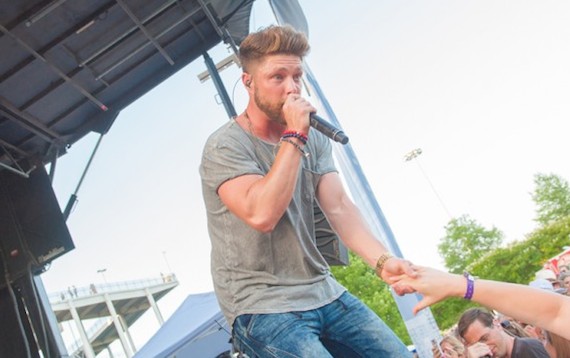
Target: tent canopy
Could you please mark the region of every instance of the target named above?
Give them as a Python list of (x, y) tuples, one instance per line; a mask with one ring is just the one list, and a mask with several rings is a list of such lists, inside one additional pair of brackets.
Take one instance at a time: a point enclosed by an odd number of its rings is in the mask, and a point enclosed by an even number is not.
[(222, 353), (230, 350), (231, 346), (229, 342), (230, 336), (230, 329), (220, 310), (217, 300), (213, 292), (189, 295), (182, 304), (147, 343), (136, 353), (135, 358), (146, 358), (154, 357), (158, 358), (175, 356), (179, 358), (192, 357), (214, 358)]

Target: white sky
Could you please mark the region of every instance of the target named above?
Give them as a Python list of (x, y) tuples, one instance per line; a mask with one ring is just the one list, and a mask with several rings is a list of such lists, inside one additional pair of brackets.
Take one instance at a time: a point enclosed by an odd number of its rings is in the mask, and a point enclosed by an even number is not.
[[(468, 214), (487, 227), (495, 226), (504, 232), (507, 241), (521, 239), (534, 228), (534, 205), (530, 196), (535, 172), (554, 173), (570, 179), (568, 124), (570, 109), (570, 2), (561, 1), (388, 1), (318, 1), (300, 0), (309, 24), (312, 50), (307, 60), (347, 134), (404, 255), (415, 263), (443, 267), (436, 248), (449, 218), (444, 205), (453, 216)], [(49, 271), (42, 276), (48, 292), (104, 282), (98, 270), (105, 268), (107, 282), (156, 277), (172, 269), (182, 284), (158, 303), (167, 318), (188, 294), (212, 290), (209, 268), (209, 245), (198, 170), (202, 147), (208, 135), (228, 119), (222, 106), (216, 103), (213, 82), (200, 83), (196, 75), (206, 69), (200, 58), (122, 112), (104, 140), (79, 193), (79, 203), (67, 222), (77, 249), (54, 261)], [(58, 161), (54, 187), (63, 208), (74, 189), (98, 137), (91, 134), (76, 144)], [(158, 327), (152, 315), (132, 331), (138, 349)], [(267, 2), (260, 0), (253, 5), (252, 29), (271, 22)], [(221, 73), (231, 96), (240, 71), (235, 67)], [(419, 159), (428, 181), (416, 163), (403, 161), (403, 156), (416, 147), (424, 150)], [(240, 113), (245, 105), (245, 93), (238, 84), (235, 91), (236, 109)], [(209, 52), (216, 63), (229, 54), (223, 45)]]

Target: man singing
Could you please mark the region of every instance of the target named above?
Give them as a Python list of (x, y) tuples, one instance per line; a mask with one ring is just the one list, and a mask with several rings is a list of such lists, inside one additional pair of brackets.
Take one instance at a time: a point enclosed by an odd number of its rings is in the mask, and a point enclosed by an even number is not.
[[(313, 206), (315, 198), (335, 231), (347, 246), (373, 267), (380, 278), (386, 280), (402, 274), (416, 275), (408, 262), (391, 256), (378, 239), (374, 237), (359, 211), (345, 191), (333, 162), (331, 144), (325, 136), (309, 127), (310, 115), (317, 110), (301, 96), (302, 59), (310, 51), (306, 37), (290, 27), (271, 26), (249, 36), (240, 44), (239, 57), (243, 68), (242, 81), (249, 95), (249, 101), (244, 112), (224, 125), (211, 135), (204, 148), (200, 170), (212, 246), (211, 269), (217, 298), (229, 324), (233, 327), (233, 340), (236, 350), (251, 357), (407, 357), (411, 354), (397, 337), (378, 316), (352, 295), (332, 277), (329, 267), (315, 244)], [(412, 292), (408, 287), (401, 287), (397, 293)]]

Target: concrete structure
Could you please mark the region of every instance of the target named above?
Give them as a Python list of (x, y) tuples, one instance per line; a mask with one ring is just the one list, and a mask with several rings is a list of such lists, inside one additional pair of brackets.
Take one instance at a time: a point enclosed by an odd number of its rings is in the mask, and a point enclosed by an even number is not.
[[(132, 357), (136, 350), (129, 332), (129, 327), (149, 309), (152, 309), (159, 324), (163, 324), (164, 320), (156, 302), (179, 284), (174, 274), (170, 274), (154, 279), (101, 284), (78, 288), (71, 286), (67, 290), (50, 294), (49, 298), (50, 304), (61, 327), (63, 322), (72, 321), (78, 335), (77, 341), (66, 347), (71, 356), (78, 357), (93, 358), (105, 349), (112, 355), (109, 345), (119, 339), (126, 357)], [(86, 327), (85, 320), (91, 320), (90, 326)]]

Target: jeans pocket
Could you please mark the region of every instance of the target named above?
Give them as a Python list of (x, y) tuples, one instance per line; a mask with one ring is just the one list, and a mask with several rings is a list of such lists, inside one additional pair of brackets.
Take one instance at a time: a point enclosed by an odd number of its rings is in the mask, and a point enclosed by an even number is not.
[(342, 305), (344, 312), (352, 310), (350, 309), (355, 309), (360, 308), (361, 302), (355, 297), (347, 291), (346, 291), (338, 298), (338, 302)]
[(263, 343), (269, 345), (275, 340), (280, 340), (281, 339), (280, 335), (291, 327), (296, 325), (300, 319), (299, 315), (292, 313), (278, 313), (276, 314), (256, 314), (252, 316), (247, 327), (247, 334), (249, 338)]

